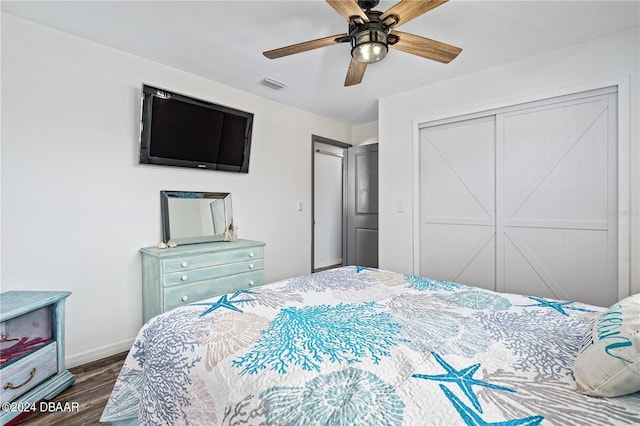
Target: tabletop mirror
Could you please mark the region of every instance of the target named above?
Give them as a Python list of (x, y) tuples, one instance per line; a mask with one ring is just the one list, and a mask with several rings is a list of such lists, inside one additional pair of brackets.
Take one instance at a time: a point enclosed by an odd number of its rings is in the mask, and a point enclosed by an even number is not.
[(231, 193), (211, 192), (161, 191), (161, 211), (164, 243), (174, 242), (178, 245), (218, 241), (225, 240), (225, 232), (229, 230), (233, 231), (233, 218), (231, 198)]

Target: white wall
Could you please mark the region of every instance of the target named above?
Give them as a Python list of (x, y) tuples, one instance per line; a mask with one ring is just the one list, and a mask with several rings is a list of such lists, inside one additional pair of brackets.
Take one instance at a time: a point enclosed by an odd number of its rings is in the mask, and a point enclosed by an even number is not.
[(365, 123), (358, 125), (354, 125), (352, 128), (352, 144), (355, 146), (378, 143), (378, 121), (373, 121), (371, 122)]
[[(72, 290), (67, 306), (67, 360), (71, 366), (128, 348), (141, 325), (141, 270), (138, 248), (156, 244), (161, 238), (159, 190), (219, 191), (232, 193), (234, 214), (241, 238), (266, 241), (265, 274), (266, 282), (309, 272), (311, 267), (310, 214), (297, 211), (298, 202), (311, 206), (310, 136), (314, 134), (350, 143), (352, 128), (343, 124), (262, 98), (135, 56), (13, 17), (2, 13), (2, 135), (1, 180), (2, 225), (1, 290)], [(140, 89), (143, 82), (255, 113), (249, 174), (210, 171), (138, 164)]]
[[(418, 123), (475, 112), (561, 94), (576, 92), (615, 82), (622, 82), (620, 99), (622, 124), (619, 143), (629, 146), (628, 164), (621, 164), (621, 169), (628, 168), (631, 182), (628, 194), (620, 194), (620, 198), (629, 200), (629, 209), (620, 212), (622, 221), (630, 219), (630, 247), (631, 292), (640, 292), (640, 194), (639, 93), (640, 34), (637, 28), (516, 62), (478, 72), (379, 100), (380, 222), (379, 246), (380, 268), (413, 274), (417, 267), (414, 256), (414, 237), (418, 238), (418, 225), (414, 219), (417, 209), (415, 176), (417, 172), (416, 143)], [(396, 205), (406, 205), (404, 212), (396, 212)]]

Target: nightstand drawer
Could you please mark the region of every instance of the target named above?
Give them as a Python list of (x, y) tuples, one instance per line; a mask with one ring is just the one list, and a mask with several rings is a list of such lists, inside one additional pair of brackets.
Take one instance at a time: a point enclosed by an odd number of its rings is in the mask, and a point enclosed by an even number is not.
[(2, 403), (11, 401), (33, 388), (57, 372), (57, 342), (52, 342), (19, 360), (7, 366), (1, 370), (2, 374), (2, 389), (0, 400)]
[(252, 261), (240, 262), (214, 266), (167, 274), (163, 275), (163, 286), (167, 287), (215, 278), (246, 272), (257, 271), (263, 269), (264, 260), (260, 258)]
[(264, 257), (264, 252), (263, 247), (250, 247), (248, 248), (238, 249), (216, 252), (215, 255), (211, 254), (206, 254), (191, 256), (179, 257), (162, 261), (164, 273), (168, 273), (200, 268), (217, 264), (223, 264), (260, 259)]
[(263, 284), (263, 271), (258, 271), (238, 274), (234, 275), (205, 281), (200, 281), (189, 284), (169, 287), (164, 289), (164, 311), (220, 295), (244, 289), (248, 289), (259, 286)]

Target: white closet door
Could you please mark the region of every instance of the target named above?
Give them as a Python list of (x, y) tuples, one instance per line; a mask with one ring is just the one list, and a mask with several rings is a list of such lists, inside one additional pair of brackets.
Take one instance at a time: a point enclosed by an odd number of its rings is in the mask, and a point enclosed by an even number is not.
[(433, 278), (470, 284), (494, 290), (496, 286), (495, 273), (495, 123), (494, 116), (427, 128), (421, 131), (421, 272)]
[(618, 293), (617, 212), (617, 100), (614, 88), (495, 110), (490, 117), (446, 123), (422, 128), (420, 132), (420, 227), (420, 274), (434, 278), (460, 282), (500, 291), (586, 302), (606, 307), (616, 301)]
[(555, 103), (498, 115), (498, 159), (503, 166), (497, 176), (497, 186), (502, 189), (497, 198), (498, 207), (497, 228), (499, 243), (497, 279), (499, 290), (570, 300), (576, 300), (606, 306), (617, 299), (617, 219), (614, 213), (617, 205), (616, 94), (605, 95)]

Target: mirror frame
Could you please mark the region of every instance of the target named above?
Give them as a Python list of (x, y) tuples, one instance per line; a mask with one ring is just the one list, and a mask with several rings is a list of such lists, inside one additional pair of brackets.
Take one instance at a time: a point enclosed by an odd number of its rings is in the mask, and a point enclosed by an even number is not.
[(216, 192), (171, 191), (160, 190), (161, 206), (161, 214), (163, 241), (166, 244), (172, 242), (180, 245), (218, 241), (224, 241), (224, 234), (214, 235), (205, 235), (193, 237), (185, 237), (171, 238), (171, 228), (169, 201), (172, 198), (187, 199), (202, 199), (223, 200), (225, 207), (228, 206), (229, 214), (225, 214), (225, 229), (233, 229), (233, 214), (230, 193)]

